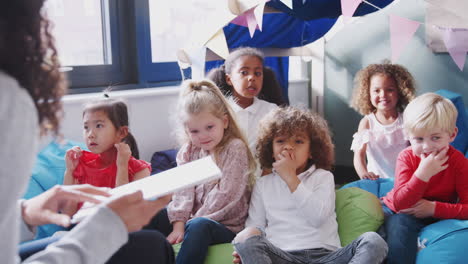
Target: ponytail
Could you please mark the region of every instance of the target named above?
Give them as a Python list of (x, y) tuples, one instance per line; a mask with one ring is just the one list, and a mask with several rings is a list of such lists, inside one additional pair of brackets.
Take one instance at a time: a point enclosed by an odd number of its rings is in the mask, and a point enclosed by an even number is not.
[(223, 65), (217, 68), (215, 68), (209, 71), (207, 75), (207, 78), (214, 82), (225, 96), (229, 96), (233, 94), (232, 93), (233, 87), (227, 83), (226, 78), (225, 66), (223, 63)]
[(129, 145), (131, 151), (131, 155), (136, 159), (139, 159), (139, 151), (136, 140), (135, 139), (133, 135), (129, 132), (128, 131), (128, 135), (123, 139), (123, 142)]

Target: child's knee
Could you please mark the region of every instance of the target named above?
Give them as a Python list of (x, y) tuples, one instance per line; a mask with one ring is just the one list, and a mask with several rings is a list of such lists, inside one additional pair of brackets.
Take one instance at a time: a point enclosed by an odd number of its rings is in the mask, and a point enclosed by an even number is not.
[(236, 243), (243, 243), (249, 238), (253, 236), (259, 236), (262, 234), (260, 230), (258, 228), (252, 227), (248, 227), (244, 229), (244, 230), (237, 234), (237, 236), (235, 237), (233, 242)]
[(378, 250), (386, 253), (388, 251), (388, 247), (386, 242), (385, 241), (380, 235), (375, 232), (367, 232), (361, 235), (361, 242), (369, 247), (369, 250)]

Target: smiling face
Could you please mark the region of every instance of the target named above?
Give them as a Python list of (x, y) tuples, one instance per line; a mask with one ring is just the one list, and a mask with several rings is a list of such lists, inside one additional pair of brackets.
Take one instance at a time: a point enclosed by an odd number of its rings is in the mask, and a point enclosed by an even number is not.
[(231, 72), (226, 74), (226, 79), (227, 83), (233, 87), (233, 94), (239, 101), (239, 105), (245, 108), (253, 103), (253, 98), (259, 94), (262, 88), (263, 84), (263, 65), (261, 60), (255, 56), (246, 55), (239, 57), (233, 67)]
[(312, 158), (310, 150), (310, 139), (308, 135), (304, 132), (300, 132), (292, 136), (275, 136), (273, 139), (273, 157), (276, 161), (278, 159), (278, 155), (284, 151), (289, 153), (293, 157), (293, 161), (295, 165), (297, 174), (304, 172), (307, 168), (308, 161)]
[(454, 133), (449, 133), (440, 129), (434, 129), (430, 131), (424, 132), (409, 132), (411, 147), (414, 155), (421, 157), (422, 154), (428, 155), (432, 153), (436, 154), (444, 148), (448, 146), (455, 138), (457, 133), (456, 127)]
[(185, 123), (185, 128), (186, 132), (190, 139), (193, 145), (201, 148), (206, 151), (210, 153), (222, 140), (224, 135), (224, 131), (228, 126), (229, 121), (225, 114), (223, 118), (219, 118), (215, 116), (210, 112), (205, 110), (199, 113), (195, 114), (190, 114), (187, 119)]
[(90, 151), (96, 154), (100, 154), (113, 148), (115, 144), (121, 142), (125, 135), (124, 129), (117, 130), (104, 111), (97, 111), (89, 112), (90, 111), (84, 113), (83, 120), (83, 136), (87, 146)]
[(388, 75), (382, 74), (374, 74), (370, 79), (370, 84), (369, 88), (371, 104), (379, 111), (396, 111), (396, 106), (398, 102), (398, 92), (397, 85), (394, 79)]

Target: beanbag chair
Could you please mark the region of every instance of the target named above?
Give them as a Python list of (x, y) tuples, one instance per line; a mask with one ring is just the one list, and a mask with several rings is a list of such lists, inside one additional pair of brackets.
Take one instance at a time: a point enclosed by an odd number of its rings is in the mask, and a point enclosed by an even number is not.
[[(39, 152), (28, 186), (26, 193), (24, 194), (24, 198), (27, 199), (34, 197), (40, 194), (58, 184), (62, 184), (64, 173), (66, 168), (65, 163), (65, 155), (66, 151), (74, 146), (79, 146), (84, 149), (86, 149), (86, 145), (82, 143), (65, 140), (62, 144), (55, 141), (50, 143)], [(59, 226), (50, 224), (52, 225), (44, 225), (38, 227), (35, 239), (38, 239), (50, 236), (57, 231), (65, 229)]]
[(379, 198), (383, 197), (384, 196), (393, 188), (394, 184), (394, 179), (392, 178), (380, 178), (376, 180), (371, 180), (365, 179), (352, 182), (345, 185), (340, 189), (343, 189), (351, 187), (356, 187), (367, 191), (373, 194)]
[(384, 221), (384, 216), (380, 202), (380, 200), (373, 194), (360, 188), (352, 187), (347, 188), (336, 191), (336, 208), (335, 208), (337, 217), (338, 227), (338, 231), (341, 243), (342, 246), (346, 246), (365, 232), (373, 231), (377, 231)]
[(450, 219), (448, 220), (443, 220), (427, 226), (420, 231), (419, 238), (420, 250), (417, 255), (416, 264), (422, 264), (440, 263), (449, 264), (458, 264), (467, 263), (466, 254), (468, 239), (468, 220), (462, 220)]
[[(225, 243), (223, 244), (219, 244), (210, 246), (208, 250), (207, 255), (205, 259), (204, 264), (232, 264), (233, 257), (232, 256), (234, 249), (233, 245), (230, 243)], [(180, 249), (181, 244), (182, 243), (173, 245), (174, 252), (176, 257)]]

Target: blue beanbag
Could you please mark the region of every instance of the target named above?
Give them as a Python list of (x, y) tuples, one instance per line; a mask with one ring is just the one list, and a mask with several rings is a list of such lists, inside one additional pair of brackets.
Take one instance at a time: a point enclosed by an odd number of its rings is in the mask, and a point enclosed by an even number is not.
[(468, 114), (467, 116), (462, 96), (459, 94), (444, 89), (436, 91), (436, 93), (446, 98), (451, 100), (455, 106), (458, 112), (457, 120), (456, 121), (456, 125), (458, 129), (458, 134), (454, 141), (450, 144), (462, 153), (466, 153), (468, 150)]
[(352, 187), (357, 187), (367, 191), (374, 194), (375, 195), (379, 198), (383, 197), (384, 196), (393, 188), (394, 184), (394, 179), (392, 178), (380, 178), (376, 180), (371, 180), (365, 179), (352, 182), (345, 185), (340, 189), (342, 189)]
[[(74, 146), (79, 146), (84, 149), (87, 149), (85, 144), (72, 141), (66, 141), (62, 144), (53, 141), (39, 152), (26, 193), (24, 194), (24, 198), (27, 199), (34, 197), (40, 194), (58, 184), (62, 184), (64, 173), (66, 168), (65, 163), (65, 155), (66, 151)], [(38, 227), (35, 239), (38, 239), (50, 236), (58, 230), (63, 230), (62, 227), (55, 225), (44, 225)]]
[(416, 263), (421, 264), (441, 263), (448, 264), (457, 264), (468, 263), (465, 255), (468, 248), (467, 244), (468, 242), (468, 220), (462, 220), (451, 219), (447, 220), (443, 220), (427, 226), (423, 228), (419, 235), (420, 246), (420, 250), (418, 253)]

